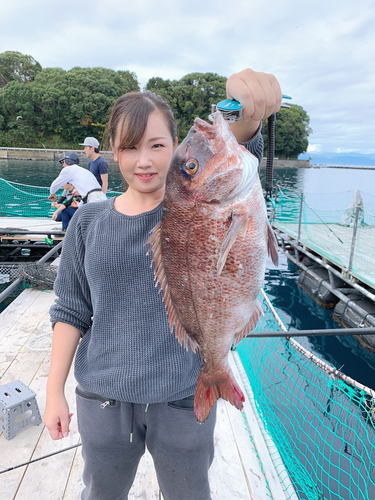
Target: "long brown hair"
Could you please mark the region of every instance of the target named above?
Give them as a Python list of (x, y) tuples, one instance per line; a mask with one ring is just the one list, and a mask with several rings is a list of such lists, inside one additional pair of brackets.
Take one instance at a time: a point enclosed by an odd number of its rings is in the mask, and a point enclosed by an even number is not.
[(154, 111), (159, 111), (165, 120), (174, 143), (176, 141), (177, 135), (177, 128), (173, 113), (169, 105), (160, 97), (149, 91), (143, 92), (130, 92), (118, 98), (113, 107), (109, 121), (108, 126), (112, 146), (116, 147), (120, 151), (130, 148), (140, 143), (144, 135), (147, 126), (149, 115)]

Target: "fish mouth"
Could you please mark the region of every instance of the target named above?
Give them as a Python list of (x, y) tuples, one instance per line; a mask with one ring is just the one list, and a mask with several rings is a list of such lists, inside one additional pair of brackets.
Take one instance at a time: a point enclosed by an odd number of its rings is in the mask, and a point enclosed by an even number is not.
[(194, 120), (194, 124), (193, 128), (197, 131), (203, 134), (208, 140), (212, 140), (220, 136), (222, 136), (224, 140), (230, 140), (232, 135), (229, 124), (224, 118), (220, 111), (216, 111), (212, 116), (213, 118), (213, 122), (212, 124), (205, 121), (198, 117)]

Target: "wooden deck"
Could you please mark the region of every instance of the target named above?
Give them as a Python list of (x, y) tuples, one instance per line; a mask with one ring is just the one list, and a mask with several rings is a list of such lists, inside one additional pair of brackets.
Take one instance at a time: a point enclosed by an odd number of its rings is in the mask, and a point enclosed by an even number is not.
[[(210, 471), (210, 481), (213, 500), (251, 499), (256, 500), (293, 498), (283, 492), (279, 478), (282, 465), (277, 471), (270, 458), (268, 437), (262, 434), (258, 421), (248, 396), (245, 406), (245, 413), (240, 412), (224, 401), (219, 400), (215, 442), (215, 459)], [(12, 439), (7, 441), (2, 433), (0, 437), (0, 499), (5, 500), (78, 500), (83, 486), (81, 477), (83, 466), (80, 447), (70, 450), (2, 474), (1, 471), (77, 444), (80, 440), (76, 420), (73, 415), (70, 436), (60, 441), (52, 441), (44, 425), (30, 426), (22, 430)], [(44, 334), (50, 334), (49, 309), (55, 298), (54, 292), (26, 289), (0, 316), (0, 385), (19, 379), (36, 393), (38, 406), (42, 415), (44, 411), (46, 382), (49, 367), (51, 335), (39, 337)], [(162, 496), (159, 490), (151, 456), (147, 452), (141, 462), (129, 499), (161, 500)], [(67, 381), (66, 392), (71, 410), (75, 413), (75, 400), (74, 395), (75, 381), (72, 372)], [(232, 358), (231, 363), (237, 379), (241, 378)], [(285, 477), (280, 477), (286, 486)]]
[[(339, 267), (345, 273), (349, 264), (353, 233), (353, 228), (342, 226), (338, 224), (302, 224), (301, 228), (300, 241), (307, 248), (317, 253), (323, 258)], [(375, 269), (374, 265), (375, 245), (375, 226), (369, 226), (358, 230), (352, 272), (352, 276), (375, 289)], [(277, 221), (272, 224), (278, 230), (296, 239), (298, 232), (298, 224)]]
[(33, 231), (60, 231), (62, 226), (62, 222), (57, 222), (47, 218), (34, 218), (12, 217), (0, 217), (0, 233), (2, 229), (11, 228), (15, 228)]

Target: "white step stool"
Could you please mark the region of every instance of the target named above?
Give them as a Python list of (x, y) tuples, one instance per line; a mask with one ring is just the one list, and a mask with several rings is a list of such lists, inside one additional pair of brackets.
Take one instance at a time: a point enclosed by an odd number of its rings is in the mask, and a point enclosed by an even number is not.
[(6, 439), (9, 440), (15, 437), (18, 431), (30, 425), (40, 425), (42, 421), (38, 406), (36, 400), (36, 394), (18, 379), (7, 384), (0, 386), (0, 428), (4, 433)]

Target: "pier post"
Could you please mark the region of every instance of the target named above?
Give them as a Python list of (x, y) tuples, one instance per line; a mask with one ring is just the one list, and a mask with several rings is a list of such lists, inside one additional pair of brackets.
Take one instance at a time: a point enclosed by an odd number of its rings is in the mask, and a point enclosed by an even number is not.
[(297, 241), (300, 242), (301, 231), (302, 217), (303, 205), (304, 195), (302, 191), (300, 199), (300, 204), (299, 217), (298, 230)]
[(355, 210), (355, 217), (353, 226), (353, 230), (351, 246), (349, 261), (347, 273), (347, 278), (350, 279), (354, 258), (356, 240), (358, 225), (359, 214), (361, 206), (360, 205), (356, 205)]
[(272, 222), (275, 220), (276, 216), (276, 212), (278, 203), (279, 191), (280, 188), (278, 184), (276, 186), (275, 195), (275, 199), (274, 197), (275, 202), (275, 206), (273, 211)]

